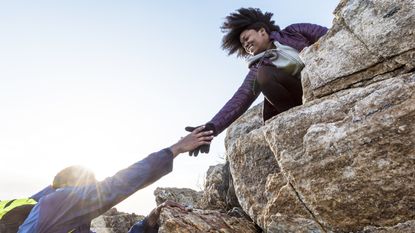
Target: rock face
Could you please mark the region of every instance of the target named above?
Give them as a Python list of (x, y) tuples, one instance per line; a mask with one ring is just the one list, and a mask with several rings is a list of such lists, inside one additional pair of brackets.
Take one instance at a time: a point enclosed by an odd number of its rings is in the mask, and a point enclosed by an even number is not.
[(415, 4), (413, 0), (344, 0), (337, 6), (333, 28), (325, 36), (301, 54), (306, 66), (302, 73), (304, 92), (304, 105), (291, 109), (267, 121), (265, 125), (260, 125), (260, 107), (253, 108), (229, 128), (226, 139), (227, 154), (236, 195), (243, 210), (266, 232), (415, 232), (414, 222), (415, 216), (415, 58)]
[(363, 85), (368, 81), (373, 82), (379, 79), (379, 75), (390, 73), (390, 75), (395, 76), (400, 73), (404, 73), (414, 68), (415, 64), (414, 54), (415, 42), (415, 12), (414, 0), (342, 0), (335, 12), (335, 19), (332, 27), (328, 34), (317, 43), (306, 51), (303, 51), (302, 56), (306, 63), (306, 68), (302, 71), (304, 91), (304, 100), (308, 101), (331, 94), (356, 84)]
[(232, 180), (230, 176), (229, 164), (219, 164), (215, 166), (211, 166), (208, 170), (206, 178), (205, 187), (203, 192), (197, 192), (190, 189), (168, 188), (157, 188), (155, 193), (157, 205), (165, 201), (169, 200), (193, 207), (193, 212), (187, 213), (181, 212), (174, 208), (163, 208), (159, 221), (160, 228), (159, 232), (169, 233), (184, 232), (189, 232), (194, 233), (201, 232), (229, 232), (242, 233), (259, 232), (256, 224), (241, 210), (233, 188)]
[(233, 184), (229, 169), (229, 163), (224, 164), (220, 164), (210, 167), (207, 172), (206, 177), (204, 190), (203, 192), (199, 192), (186, 188), (157, 188), (154, 192), (157, 205), (161, 204), (167, 200), (175, 201), (184, 205), (191, 206), (195, 208), (212, 210), (214, 209), (229, 210), (235, 207), (240, 207), (234, 192)]
[[(265, 137), (293, 190), (298, 194), (298, 198), (312, 214), (317, 222), (329, 231), (357, 231), (368, 225), (383, 226), (390, 226), (413, 219), (415, 215), (415, 150), (415, 134), (413, 122), (415, 115), (415, 74), (403, 75), (372, 84), (364, 88), (357, 88), (338, 93), (335, 98), (326, 98), (277, 117), (264, 128)], [(289, 131), (290, 133), (276, 133)]]
[(198, 192), (194, 190), (187, 188), (155, 188), (157, 189), (154, 192), (156, 199), (157, 206), (168, 200), (174, 201), (181, 204), (186, 206), (190, 206), (196, 208), (200, 208), (201, 204), (200, 205), (200, 200), (202, 196), (202, 192)]
[(160, 222), (162, 223), (159, 229), (159, 233), (168, 233), (172, 232), (179, 233), (228, 233), (240, 233), (242, 232), (251, 233), (259, 232), (254, 223), (246, 221), (245, 219), (241, 218), (232, 217), (222, 212), (209, 210), (196, 210), (186, 213), (182, 212), (176, 208), (164, 208), (160, 216)]
[(239, 203), (236, 197), (233, 185), (233, 181), (230, 172), (229, 167), (229, 163), (224, 164), (219, 164), (215, 166), (210, 167), (207, 172), (205, 186), (200, 203), (200, 207), (203, 209), (216, 209), (229, 210), (235, 207), (240, 207)]
[(251, 108), (241, 117), (232, 125), (234, 127), (229, 127), (226, 132), (225, 143), (225, 147), (228, 151), (231, 148), (236, 141), (235, 139), (240, 136), (248, 133), (263, 126), (262, 109), (262, 103)]
[[(248, 134), (236, 135), (239, 137), (229, 137), (229, 146), (227, 154), (234, 183), (236, 195), (243, 209), (261, 228), (271, 232), (319, 232), (320, 228), (319, 224), (313, 220), (312, 216), (299, 200), (295, 191), (284, 175), (265, 137), (263, 128), (259, 128), (249, 132)], [(244, 116), (231, 126), (231, 128), (245, 127), (247, 124), (238, 125), (239, 120), (245, 121)], [(242, 131), (242, 129), (235, 129), (227, 132)], [(255, 108), (250, 111), (260, 113)]]
[(361, 232), (364, 233), (399, 233), (414, 232), (415, 226), (415, 221), (412, 221), (414, 220), (403, 223), (401, 223), (391, 227), (376, 227), (370, 226), (372, 227), (367, 227)]
[(126, 233), (135, 223), (144, 219), (144, 216), (134, 214), (130, 214), (119, 212), (114, 208), (112, 208), (104, 214), (93, 220), (91, 224), (91, 230), (97, 233)]

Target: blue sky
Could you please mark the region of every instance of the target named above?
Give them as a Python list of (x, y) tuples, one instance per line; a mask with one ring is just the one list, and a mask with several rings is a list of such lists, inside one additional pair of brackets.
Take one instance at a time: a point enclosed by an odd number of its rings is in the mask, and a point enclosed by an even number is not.
[[(281, 28), (293, 23), (310, 22), (330, 27), (333, 19), (332, 13), (338, 2), (333, 0), (248, 1), (76, 1), (0, 1), (0, 158), (3, 166), (0, 170), (0, 200), (28, 196), (48, 185), (59, 170), (74, 163), (90, 167), (102, 179), (154, 152), (171, 145), (185, 134), (183, 128), (188, 125), (199, 125), (211, 119), (240, 85), (247, 72), (245, 61), (228, 55), (220, 49), (222, 34), (219, 28), (225, 16), (241, 7), (255, 7), (274, 13), (274, 19)], [(152, 191), (157, 187), (187, 187), (200, 190), (207, 167), (224, 161), (225, 150), (223, 144), (224, 132), (214, 140), (210, 154), (192, 158), (184, 154), (175, 160), (174, 171), (151, 186), (138, 192), (118, 206), (118, 210), (147, 214), (155, 205)]]

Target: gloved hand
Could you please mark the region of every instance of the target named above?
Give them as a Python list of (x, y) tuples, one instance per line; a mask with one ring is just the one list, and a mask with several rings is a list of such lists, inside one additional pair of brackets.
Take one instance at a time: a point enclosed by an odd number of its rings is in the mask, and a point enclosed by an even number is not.
[[(193, 156), (192, 155), (196, 157), (199, 153), (199, 152), (204, 153), (209, 153), (210, 147), (210, 145), (202, 145), (200, 146), (194, 150), (193, 151), (189, 151), (189, 156)], [(215, 127), (212, 123), (208, 123), (204, 125), (206, 126), (205, 127), (202, 131), (202, 132), (207, 131), (213, 131), (213, 135), (216, 136), (216, 132)], [(193, 127), (187, 126), (189, 127), (185, 127), (185, 130), (189, 132), (192, 132), (197, 128), (201, 126)]]

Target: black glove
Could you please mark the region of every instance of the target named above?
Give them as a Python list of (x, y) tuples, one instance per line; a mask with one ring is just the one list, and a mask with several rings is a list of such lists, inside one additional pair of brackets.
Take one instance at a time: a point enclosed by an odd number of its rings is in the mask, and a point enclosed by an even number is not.
[[(199, 152), (204, 153), (209, 153), (210, 147), (209, 143), (208, 145), (202, 145), (191, 151), (189, 151), (189, 156), (193, 156), (192, 155), (196, 157), (199, 153)], [(208, 123), (204, 125), (205, 127), (202, 131), (202, 132), (209, 131), (213, 131), (213, 135), (216, 136), (216, 131), (214, 126), (213, 123)], [(185, 128), (186, 131), (191, 132), (192, 132), (197, 128), (201, 127), (202, 125), (195, 127), (191, 127), (189, 126)]]

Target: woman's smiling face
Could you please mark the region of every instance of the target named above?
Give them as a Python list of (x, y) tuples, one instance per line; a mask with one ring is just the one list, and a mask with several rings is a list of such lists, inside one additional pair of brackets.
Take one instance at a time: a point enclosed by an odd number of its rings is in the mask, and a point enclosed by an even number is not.
[(268, 49), (269, 45), (270, 42), (268, 33), (266, 32), (264, 28), (259, 29), (261, 30), (250, 29), (244, 30), (240, 35), (240, 41), (244, 49), (247, 53), (251, 55), (255, 55), (264, 51)]

